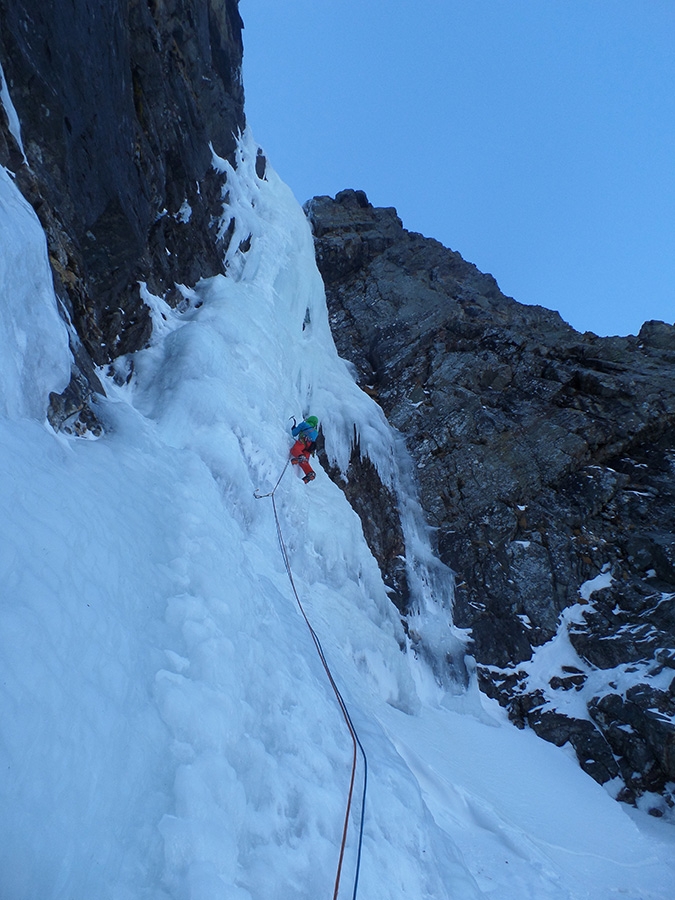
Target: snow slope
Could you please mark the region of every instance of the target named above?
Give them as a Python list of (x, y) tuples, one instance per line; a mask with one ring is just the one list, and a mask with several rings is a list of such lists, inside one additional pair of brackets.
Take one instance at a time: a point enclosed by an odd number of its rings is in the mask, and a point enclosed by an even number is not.
[[(0, 896), (5, 900), (291, 900), (332, 897), (350, 773), (352, 743), (293, 595), (280, 553), (271, 502), (253, 498), (254, 489), (270, 490), (283, 470), (290, 446), (287, 416), (314, 413), (322, 419), (328, 455), (345, 467), (354, 430), (385, 480), (403, 493), (420, 628), (434, 647), (461, 658), (463, 638), (446, 623), (451, 586), (430, 560), (397, 440), (376, 405), (359, 391), (334, 349), (307, 223), (289, 191), (270, 169), (264, 182), (255, 177), (255, 143), (244, 136), (236, 175), (224, 163), (235, 222), (228, 276), (204, 281), (175, 312), (144, 291), (156, 324), (152, 346), (102, 374), (109, 396), (97, 404), (106, 434), (96, 441), (56, 436), (44, 421), (48, 392), (63, 389), (69, 373), (67, 332), (58, 317), (39, 225), (5, 172), (0, 173), (0, 250), (1, 497), (0, 542), (0, 657), (3, 661), (0, 720)], [(322, 470), (308, 487), (288, 468), (275, 495), (296, 584), (369, 756), (369, 783), (358, 897), (378, 900), (392, 897), (517, 900), (524, 898), (666, 900), (675, 896), (673, 828), (619, 806), (562, 751), (512, 727), (474, 688), (453, 688), (407, 647), (406, 637), (363, 538), (358, 518)], [(340, 898), (353, 895), (359, 802), (351, 818)], [(236, 249), (251, 234), (251, 250)]]

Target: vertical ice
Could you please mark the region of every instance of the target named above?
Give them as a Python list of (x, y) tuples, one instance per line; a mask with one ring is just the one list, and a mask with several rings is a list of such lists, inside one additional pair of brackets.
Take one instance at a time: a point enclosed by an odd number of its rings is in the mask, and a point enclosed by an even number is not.
[(50, 391), (60, 392), (67, 384), (70, 376), (70, 354), (66, 327), (58, 312), (47, 254), (45, 235), (34, 212), (23, 197), (4, 168), (0, 168), (0, 309), (0, 414), (11, 418), (28, 417), (44, 419)]

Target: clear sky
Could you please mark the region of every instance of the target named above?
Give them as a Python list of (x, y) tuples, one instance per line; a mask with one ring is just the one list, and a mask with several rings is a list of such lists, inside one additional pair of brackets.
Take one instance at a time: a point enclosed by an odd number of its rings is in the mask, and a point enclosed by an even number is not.
[(496, 277), (503, 291), (523, 303), (537, 303), (559, 311), (575, 328), (603, 334), (637, 333), (643, 320), (653, 318), (675, 323), (675, 0), (285, 0), (239, 0), (245, 27), (244, 81), (249, 125), (274, 167), (302, 202), (317, 194), (333, 195), (346, 187), (364, 189), (374, 205), (396, 207), (406, 228), (434, 237)]

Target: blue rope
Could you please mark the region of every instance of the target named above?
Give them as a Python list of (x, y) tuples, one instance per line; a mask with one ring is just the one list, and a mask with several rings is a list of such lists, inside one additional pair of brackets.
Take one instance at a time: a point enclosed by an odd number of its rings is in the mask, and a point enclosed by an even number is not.
[[(271, 492), (261, 495), (256, 492), (256, 499), (271, 496), (280, 549), (290, 583), (297, 603), (308, 627), (319, 656), (326, 672), (352, 736), (362, 756), (364, 767), (363, 784), (361, 794), (361, 808), (357, 852), (352, 900), (356, 900), (357, 896), (360, 873), (365, 820), (366, 799), (368, 779), (368, 766), (367, 755), (351, 718), (349, 711), (342, 695), (334, 680), (320, 640), (309, 620), (302, 605), (293, 577), (289, 559), (280, 524), (275, 497), (275, 493), (284, 475), (289, 463), (287, 462), (276, 484)], [(336, 879), (333, 900), (337, 900), (346, 835), (346, 831), (351, 805), (351, 790), (347, 808), (343, 841)]]

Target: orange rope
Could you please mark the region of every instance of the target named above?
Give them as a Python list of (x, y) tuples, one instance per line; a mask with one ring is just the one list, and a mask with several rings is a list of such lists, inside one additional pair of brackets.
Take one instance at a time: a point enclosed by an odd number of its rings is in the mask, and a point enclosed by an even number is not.
[(288, 461), (271, 492), (261, 495), (258, 491), (254, 492), (255, 498), (271, 497), (279, 542), (282, 555), (289, 580), (298, 606), (307, 626), (350, 733), (353, 749), (350, 783), (344, 820), (341, 844), (334, 887), (333, 900), (338, 900), (338, 896), (346, 846), (350, 814), (352, 806), (358, 758), (357, 747), (361, 750), (364, 763), (364, 774), (357, 858), (352, 900), (356, 900), (358, 887), (365, 816), (365, 806), (367, 786), (368, 766), (365, 751), (352, 722), (348, 709), (331, 672), (320, 641), (304, 609), (294, 582), (287, 549), (282, 534), (275, 497), (275, 493), (288, 466)]
[(278, 536), (283, 558), (289, 579), (297, 604), (306, 623), (329, 681), (334, 692), (351, 736), (353, 747), (352, 765), (349, 790), (344, 821), (342, 837), (333, 896), (333, 900), (337, 900), (338, 896), (347, 838), (350, 814), (352, 804), (357, 764), (357, 737), (343, 698), (336, 684), (324, 654), (323, 649), (317, 635), (306, 614), (294, 582), (288, 555), (280, 525), (274, 493), (276, 486), (271, 495)]

